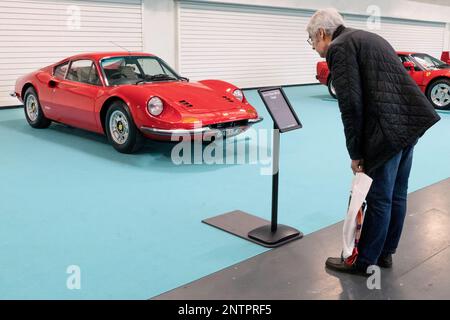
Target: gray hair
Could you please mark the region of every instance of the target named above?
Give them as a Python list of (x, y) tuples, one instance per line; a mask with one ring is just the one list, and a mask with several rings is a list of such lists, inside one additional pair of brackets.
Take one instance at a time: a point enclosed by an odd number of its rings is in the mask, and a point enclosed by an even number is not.
[(319, 10), (314, 13), (309, 22), (306, 29), (310, 37), (314, 37), (318, 33), (319, 29), (323, 29), (326, 35), (330, 35), (331, 36), (334, 32), (340, 25), (344, 25), (344, 19), (335, 8), (328, 8)]

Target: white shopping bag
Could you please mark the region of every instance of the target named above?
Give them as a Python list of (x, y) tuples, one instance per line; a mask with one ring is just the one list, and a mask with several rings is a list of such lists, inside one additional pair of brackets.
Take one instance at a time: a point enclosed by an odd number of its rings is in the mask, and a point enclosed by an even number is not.
[(364, 217), (364, 203), (372, 182), (372, 178), (363, 173), (356, 173), (355, 177), (353, 178), (348, 209), (343, 228), (343, 246), (342, 257), (350, 264), (354, 262), (358, 253), (357, 250), (357, 246)]

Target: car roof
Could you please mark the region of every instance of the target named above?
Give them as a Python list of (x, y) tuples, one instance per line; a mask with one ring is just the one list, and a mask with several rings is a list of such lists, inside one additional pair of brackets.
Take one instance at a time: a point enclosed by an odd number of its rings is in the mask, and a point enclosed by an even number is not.
[(79, 54), (68, 57), (64, 59), (57, 63), (58, 64), (61, 62), (69, 60), (87, 59), (98, 60), (109, 57), (128, 56), (128, 55), (133, 56), (156, 56), (150, 53), (138, 52), (119, 51), (121, 52), (114, 51), (116, 52), (103, 52), (83, 53)]
[(417, 53), (418, 52), (403, 51), (397, 51), (397, 54), (402, 55), (409, 55)]

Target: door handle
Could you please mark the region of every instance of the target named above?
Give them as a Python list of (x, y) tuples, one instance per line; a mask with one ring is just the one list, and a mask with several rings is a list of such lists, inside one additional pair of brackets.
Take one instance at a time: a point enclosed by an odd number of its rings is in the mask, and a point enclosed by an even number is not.
[(58, 82), (56, 80), (52, 79), (48, 82), (48, 86), (51, 88), (56, 88), (58, 84)]

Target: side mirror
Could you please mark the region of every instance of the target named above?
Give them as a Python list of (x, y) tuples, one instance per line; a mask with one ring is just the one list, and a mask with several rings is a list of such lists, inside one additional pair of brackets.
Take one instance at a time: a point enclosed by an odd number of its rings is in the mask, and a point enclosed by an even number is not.
[(414, 71), (415, 66), (413, 62), (409, 61), (405, 62), (403, 64), (406, 69), (410, 71)]

